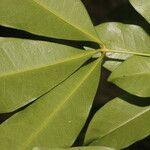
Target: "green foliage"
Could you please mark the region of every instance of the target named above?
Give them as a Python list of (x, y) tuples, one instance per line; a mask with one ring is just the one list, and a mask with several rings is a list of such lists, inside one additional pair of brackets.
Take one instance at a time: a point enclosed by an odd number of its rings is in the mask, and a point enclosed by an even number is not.
[(24, 1), (20, 0), (1, 0), (0, 5), (0, 23), (1, 25), (10, 27), (27, 31), (32, 33), (49, 37), (59, 38), (62, 39), (83, 40), (98, 40), (95, 31), (87, 13), (83, 6), (83, 4), (79, 1), (81, 0), (68, 0), (70, 1), (63, 0), (59, 1), (59, 0), (25, 0)]
[[(0, 113), (4, 113), (13, 112), (14, 114), (0, 125), (0, 149), (5, 150), (89, 150), (113, 150), (113, 148), (120, 149), (127, 147), (136, 142), (150, 135), (150, 74), (150, 38), (149, 34), (142, 26), (112, 22), (104, 23), (94, 27), (86, 10), (80, 0), (23, 0), (0, 0), (0, 26), (22, 30), (38, 36), (55, 40), (55, 42), (46, 41), (38, 39), (25, 39), (17, 37), (0, 37)], [(77, 147), (71, 148), (85, 124), (90, 112), (99, 83), (102, 66), (111, 71), (111, 75), (109, 76), (108, 80), (124, 90), (126, 94), (112, 100), (98, 110), (92, 120), (89, 124), (82, 147)], [(147, 20), (147, 25), (150, 21), (150, 1), (146, 0), (141, 1), (135, 0), (130, 0), (134, 8)], [(82, 47), (78, 48), (72, 46), (68, 46), (67, 43), (60, 44), (59, 41), (68, 41), (68, 43), (82, 43)], [(92, 47), (92, 43), (99, 45), (99, 48)], [(20, 109), (26, 105), (25, 109)]]
[[(28, 40), (1, 38), (0, 41), (1, 46), (0, 57), (1, 70), (0, 71), (0, 91), (1, 95), (0, 102), (1, 103), (0, 108), (0, 112), (7, 112), (12, 111), (18, 108), (23, 106), (28, 103), (31, 102), (52, 89), (53, 88), (69, 76), (81, 66), (85, 62), (93, 55), (93, 51), (85, 51), (78, 49), (62, 45), (46, 42)], [(61, 70), (61, 74), (57, 73)]]
[(133, 6), (146, 20), (150, 23), (150, 14), (149, 7), (150, 9), (150, 4), (149, 0), (140, 0), (142, 1), (136, 0), (129, 0)]
[[(127, 91), (132, 94), (136, 95), (140, 97), (150, 97), (150, 57), (133, 56), (124, 62), (118, 67), (113, 71), (109, 78), (109, 81), (111, 81), (123, 89)], [(136, 66), (135, 64), (136, 61)]]
[[(150, 39), (148, 34), (142, 27), (135, 25), (130, 25), (119, 23), (112, 22), (110, 23), (104, 23), (97, 26), (96, 25), (96, 30), (100, 38), (108, 49), (114, 50), (114, 52), (110, 52), (106, 54), (108, 58), (111, 58), (109, 60), (105, 61), (104, 66), (106, 68), (111, 71), (112, 71), (119, 65), (120, 65), (123, 60), (125, 60), (131, 56), (135, 53), (141, 53), (143, 56), (143, 53), (149, 53), (150, 47)], [(115, 53), (115, 51), (120, 51), (120, 53)]]
[[(95, 95), (99, 80), (99, 67), (101, 59), (97, 59), (96, 61), (89, 63), (91, 64), (86, 65), (80, 69), (73, 75), (68, 78), (65, 82), (59, 85), (50, 92), (38, 99), (36, 103), (34, 103), (24, 110), (10, 118), (7, 122), (4, 122), (1, 126), (1, 133), (0, 137), (6, 141), (12, 140), (9, 143), (7, 142), (0, 141), (1, 149), (9, 149), (11, 143), (13, 149), (19, 149), (20, 147), (23, 149), (31, 149), (36, 146), (38, 147), (42, 146), (43, 147), (67, 147), (72, 145), (75, 139), (78, 135), (86, 120), (86, 118), (90, 110), (92, 101)], [(10, 132), (9, 136), (5, 131)], [(80, 111), (81, 115), (78, 114)], [(15, 123), (15, 128), (13, 126)], [(23, 129), (22, 133), (20, 131)], [(82, 93), (86, 93), (85, 95)]]
[(130, 145), (139, 139), (149, 135), (149, 131), (150, 123), (149, 119), (150, 113), (150, 107), (145, 105), (144, 107), (139, 105), (138, 103), (132, 104), (134, 101), (138, 101), (143, 99), (138, 99), (135, 97), (129, 97), (129, 95), (125, 95), (127, 96), (123, 96), (120, 98), (116, 98), (111, 101), (107, 104), (101, 109), (97, 112), (92, 121), (90, 124), (85, 140), (85, 145), (90, 145), (94, 146), (99, 145), (105, 145), (116, 148), (117, 149), (121, 149)]

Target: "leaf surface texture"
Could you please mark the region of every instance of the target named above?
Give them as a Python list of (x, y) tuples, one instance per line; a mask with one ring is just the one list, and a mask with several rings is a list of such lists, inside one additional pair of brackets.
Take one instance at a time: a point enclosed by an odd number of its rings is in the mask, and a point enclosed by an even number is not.
[(122, 149), (128, 146), (137, 141), (142, 139), (150, 134), (150, 106), (146, 105), (139, 105), (132, 103), (138, 100), (136, 97), (130, 97), (126, 96), (122, 98), (116, 98), (111, 101), (104, 106), (98, 111), (90, 124), (88, 129), (87, 132), (85, 140), (85, 145), (96, 146), (105, 146), (112, 147), (118, 149)]
[(69, 76), (75, 71), (86, 61), (93, 55), (94, 51), (85, 51), (77, 49), (72, 47), (46, 42), (27, 40), (16, 39), (10, 38), (1, 38), (0, 41), (0, 97), (0, 112), (7, 112), (12, 111), (29, 103), (36, 99), (43, 94), (50, 90)]
[(129, 0), (130, 2), (137, 11), (138, 12), (150, 23), (150, 1), (148, 0)]
[(18, 113), (5, 122), (0, 126), (0, 141), (1, 149), (5, 150), (10, 149), (10, 144), (12, 150), (20, 150), (31, 149), (35, 147), (47, 147), (51, 148), (58, 147), (69, 147), (73, 144), (85, 122), (91, 108), (92, 102), (94, 98), (99, 81), (100, 70), (99, 66), (101, 62), (101, 58), (97, 60), (92, 62), (84, 66), (71, 76), (68, 79), (48, 93), (40, 98), (31, 105), (24, 110)]
[(113, 71), (109, 78), (109, 81), (113, 82), (115, 84), (126, 91), (134, 95), (136, 95), (142, 97), (150, 97), (150, 57), (133, 56), (124, 62), (117, 68)]
[[(96, 30), (101, 40), (105, 45), (107, 49), (113, 49), (126, 52), (141, 53), (149, 53), (150, 55), (150, 38), (148, 34), (142, 28), (142, 27), (135, 25), (130, 25), (119, 23), (112, 22), (110, 23), (104, 23), (100, 25), (96, 26)], [(132, 55), (128, 54), (118, 53), (112, 52), (106, 54), (109, 59), (104, 63), (104, 67), (111, 71), (113, 70), (122, 63), (122, 61), (130, 57)]]
[(19, 0), (1, 0), (0, 9), (0, 24), (7, 27), (10, 27), (23, 30), (39, 35), (56, 38), (63, 39), (77, 40), (92, 41), (98, 40), (98, 38), (95, 31), (90, 19), (81, 1), (79, 0), (45, 0), (23, 0), (25, 1)]

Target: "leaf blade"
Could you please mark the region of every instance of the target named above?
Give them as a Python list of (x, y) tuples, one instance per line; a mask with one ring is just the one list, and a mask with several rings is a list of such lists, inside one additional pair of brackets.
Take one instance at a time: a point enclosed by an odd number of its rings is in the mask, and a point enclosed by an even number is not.
[(134, 57), (132, 57), (124, 62), (117, 68), (113, 71), (108, 80), (112, 82), (121, 88), (130, 93), (140, 97), (150, 97), (150, 61), (150, 57), (132, 56)]
[[(140, 26), (134, 25), (128, 25), (120, 23), (112, 22), (110, 23), (104, 23), (100, 25), (96, 26), (96, 30), (102, 42), (105, 44), (106, 48), (111, 50), (112, 49), (128, 52), (133, 52), (148, 53), (149, 55), (150, 44), (150, 40), (149, 36)], [(112, 52), (108, 53), (105, 55), (109, 58), (108, 59), (104, 64), (104, 67), (111, 71), (112, 71), (120, 65), (124, 60), (128, 59), (128, 58), (133, 55), (119, 53)]]
[[(93, 99), (98, 85), (99, 77), (100, 73), (99, 72), (99, 64), (102, 60), (97, 60), (84, 66), (75, 73), (63, 83), (44, 96), (27, 108), (8, 120), (8, 121), (3, 123), (0, 127), (1, 146), (4, 150), (10, 147), (10, 142), (14, 149), (27, 149), (36, 147), (40, 146), (53, 148), (54, 147), (70, 147), (73, 143), (80, 131), (86, 120), (88, 114), (90, 110)], [(17, 128), (19, 132), (16, 132), (16, 126)], [(15, 129), (13, 124), (15, 123)], [(6, 135), (10, 133), (10, 136)], [(7, 133), (5, 132), (7, 128)], [(6, 142), (9, 141), (9, 144)], [(87, 93), (86, 95), (83, 93)], [(43, 142), (43, 138), (45, 139)]]
[(92, 122), (89, 127), (85, 140), (85, 144), (88, 144), (92, 146), (99, 146), (103, 145), (112, 147), (117, 149), (121, 149), (127, 147), (133, 143), (141, 139), (142, 139), (150, 134), (149, 126), (150, 124), (148, 120), (150, 119), (149, 117), (150, 111), (150, 106), (146, 104), (147, 105), (139, 105), (135, 103), (133, 102), (135, 102), (137, 98), (135, 97), (131, 97), (127, 95), (119, 98), (116, 98), (105, 105), (102, 109), (97, 112)]
[[(51, 1), (45, 0), (28, 0), (24, 1), (18, 0), (3, 0), (1, 1), (0, 10), (0, 24), (4, 26), (10, 27), (27, 31), (36, 34), (50, 37), (62, 39), (79, 40), (89, 41), (98, 40), (98, 39), (93, 26), (89, 17), (81, 1), (79, 0), (72, 0), (68, 1), (64, 0), (56, 2), (56, 0), (49, 0)], [(70, 13), (67, 12), (69, 11)]]
[(147, 0), (137, 1), (139, 0), (129, 0), (132, 5), (137, 11), (138, 12), (150, 23), (150, 11), (149, 13), (150, 6), (150, 2)]
[(83, 63), (89, 59), (94, 51), (84, 51), (74, 48), (57, 44), (46, 42), (37, 41), (6, 38), (2, 38), (0, 41), (1, 44), (0, 49), (0, 69), (1, 67), (0, 74), (0, 96), (1, 94), (0, 101), (1, 105), (0, 106), (0, 112), (7, 112), (12, 111), (36, 99), (43, 94), (47, 92), (65, 79), (80, 67)]

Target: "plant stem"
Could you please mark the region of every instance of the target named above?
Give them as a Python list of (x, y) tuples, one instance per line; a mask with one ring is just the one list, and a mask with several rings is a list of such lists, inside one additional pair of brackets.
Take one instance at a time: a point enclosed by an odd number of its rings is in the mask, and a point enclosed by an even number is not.
[(118, 53), (127, 54), (131, 54), (135, 55), (142, 56), (150, 57), (150, 53), (141, 53), (130, 51), (119, 50), (111, 49), (103, 48), (105, 49), (99, 49), (97, 50), (104, 53), (111, 52)]

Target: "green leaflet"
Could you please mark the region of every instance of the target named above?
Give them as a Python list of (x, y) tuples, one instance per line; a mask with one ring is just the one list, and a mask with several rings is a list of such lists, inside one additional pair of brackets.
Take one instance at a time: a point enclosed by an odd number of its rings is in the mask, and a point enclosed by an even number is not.
[(39, 147), (41, 148), (37, 147), (33, 148), (32, 150), (116, 150), (114, 149), (102, 146), (97, 146), (99, 147), (95, 146), (89, 146), (87, 147), (80, 147), (66, 148), (50, 148), (52, 149), (47, 148), (43, 148)]
[[(0, 126), (0, 143), (1, 149), (6, 150), (10, 149), (15, 150), (23, 150), (27, 149), (27, 150), (31, 149), (35, 147), (44, 147), (48, 148), (59, 147), (70, 147), (73, 143), (77, 137), (85, 122), (90, 110), (95, 95), (99, 80), (100, 70), (99, 66), (102, 58), (97, 59), (97, 60), (83, 66), (75, 73), (71, 76), (64, 82), (45, 95), (40, 98), (31, 105), (24, 110), (18, 113), (9, 119)], [(9, 148), (11, 144), (11, 149)]]
[[(113, 147), (117, 149), (122, 149), (141, 139), (145, 138), (146, 136), (150, 135), (150, 110), (149, 101), (143, 100), (140, 101), (137, 97), (131, 97), (127, 96), (122, 96), (122, 98), (116, 98), (108, 103), (102, 108), (98, 111), (93, 119), (90, 124), (85, 138), (85, 145), (96, 146), (104, 146)], [(143, 103), (138, 104), (137, 101)]]
[(137, 11), (150, 23), (150, 1), (148, 0), (129, 0), (130, 2)]
[(133, 56), (124, 62), (117, 68), (113, 71), (109, 78), (109, 81), (113, 82), (115, 84), (126, 91), (134, 95), (136, 95), (142, 97), (150, 97), (150, 57)]
[(70, 1), (62, 0), (22, 0), (1, 0), (0, 5), (0, 23), (1, 25), (23, 30), (36, 34), (55, 38), (64, 39), (76, 40), (93, 41), (98, 41), (98, 38), (96, 34), (90, 19), (85, 8), (80, 0), (68, 0)]
[(0, 100), (0, 113), (5, 112), (9, 112), (14, 110), (36, 99), (43, 94), (47, 92), (55, 86), (65, 79), (70, 75), (76, 70), (96, 52), (94, 51), (85, 51), (77, 49), (72, 47), (46, 42), (27, 40), (16, 39), (10, 38), (1, 38), (0, 41)]
[[(103, 42), (108, 49), (113, 49), (125, 52), (144, 53), (149, 53), (150, 55), (150, 38), (148, 34), (142, 28), (142, 27), (135, 25), (127, 25), (120, 23), (115, 23), (111, 22), (113, 23), (105, 23), (97, 26), (96, 28), (97, 32), (99, 35), (99, 37)], [(127, 58), (132, 55), (126, 54), (112, 52), (106, 54), (108, 58), (110, 58), (109, 60), (104, 63), (104, 67), (111, 71), (113, 70), (122, 63), (123, 60), (127, 59)]]

